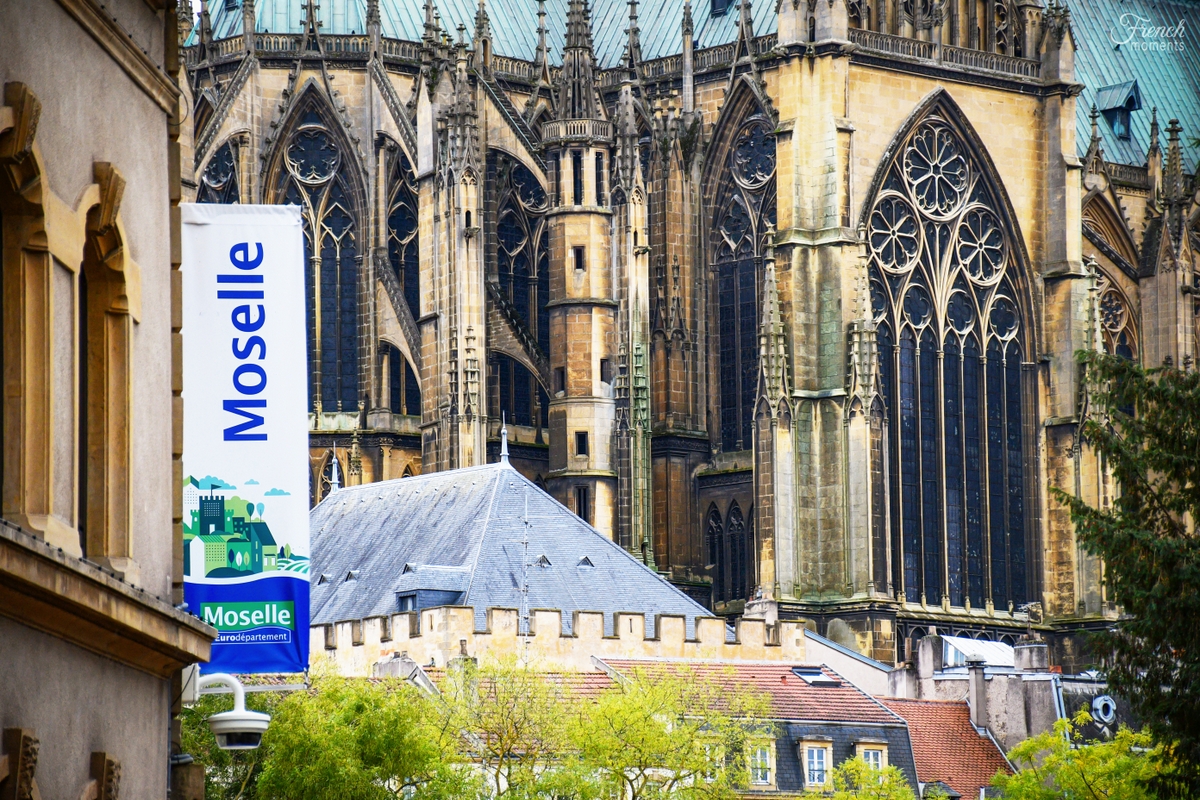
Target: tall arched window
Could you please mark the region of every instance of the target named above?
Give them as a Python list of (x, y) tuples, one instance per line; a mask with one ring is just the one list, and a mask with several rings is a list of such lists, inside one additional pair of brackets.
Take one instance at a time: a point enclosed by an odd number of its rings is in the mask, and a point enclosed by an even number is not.
[(1101, 273), (1098, 280), (1097, 291), (1103, 345), (1105, 352), (1131, 360), (1137, 360), (1138, 344), (1136, 321), (1131, 311), (1131, 305), (1119, 287), (1105, 275)]
[[(508, 301), (544, 353), (548, 353), (550, 346), (547, 302), (549, 297), (549, 256), (548, 233), (545, 216), (548, 207), (546, 193), (534, 174), (520, 162), (497, 151), (490, 151), (487, 160), (488, 180), (496, 208), (494, 247), (497, 280), (501, 295)], [(499, 407), (509, 421), (519, 425), (547, 425), (548, 397), (533, 375), (521, 364), (505, 355), (492, 354), (494, 372), (499, 394)]]
[(204, 203), (239, 204), (239, 184), (237, 170), (236, 155), (230, 142), (226, 142), (212, 156), (201, 175), (197, 195), (197, 203)]
[(732, 600), (747, 600), (748, 590), (749, 555), (747, 545), (747, 533), (745, 519), (736, 501), (731, 504), (726, 521), (726, 534), (729, 570), (729, 593)]
[(341, 410), (352, 411), (358, 408), (358, 284), (360, 261), (355, 195), (350, 176), (351, 162), (331, 133), (312, 102), (300, 115), (299, 124), (286, 140), (277, 173), (276, 197), (279, 202), (300, 205), (303, 214), (306, 257), (306, 295), (309, 314), (308, 341), (312, 407), (328, 411)]
[(401, 288), (403, 296), (414, 320), (420, 317), (419, 273), (420, 269), (418, 223), (418, 202), (414, 173), (408, 159), (402, 150), (397, 149), (393, 161), (388, 187), (388, 252), (390, 264)]
[(952, 606), (982, 607), (989, 597), (999, 610), (1027, 601), (1025, 486), (1025, 404), (1022, 397), (1022, 362), (1030, 341), (1023, 320), (1021, 249), (1001, 197), (955, 125), (933, 114), (914, 127), (895, 149), (869, 214), (870, 284), (880, 356), (880, 389), (889, 437), (890, 517), (897, 585), (909, 602), (941, 603), (944, 595)]
[(727, 583), (724, 579), (725, 561), (723, 553), (724, 547), (722, 518), (716, 506), (712, 505), (707, 516), (706, 533), (706, 543), (708, 551), (708, 560), (712, 570), (712, 598), (714, 602), (723, 601), (728, 599), (726, 592)]
[(720, 414), (720, 439), (723, 452), (746, 450), (752, 447), (753, 410), (757, 388), (758, 358), (758, 268), (764, 248), (767, 226), (775, 222), (775, 137), (772, 124), (765, 117), (753, 116), (740, 126), (728, 156), (728, 179), (722, 189), (713, 225), (714, 268), (716, 284)]
[(394, 414), (421, 416), (421, 391), (416, 375), (411, 366), (399, 349), (388, 343), (380, 343), (380, 359), (386, 367), (388, 392), (387, 397), (389, 410)]

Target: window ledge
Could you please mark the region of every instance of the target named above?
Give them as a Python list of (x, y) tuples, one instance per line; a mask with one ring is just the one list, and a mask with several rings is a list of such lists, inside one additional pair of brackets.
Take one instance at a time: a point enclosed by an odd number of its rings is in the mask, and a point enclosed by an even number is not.
[(170, 603), (122, 581), (94, 565), (69, 555), (6, 521), (0, 520), (0, 613), (30, 627), (38, 629), (120, 663), (165, 679), (184, 665), (208, 660), (216, 630), (190, 615), (174, 608)]

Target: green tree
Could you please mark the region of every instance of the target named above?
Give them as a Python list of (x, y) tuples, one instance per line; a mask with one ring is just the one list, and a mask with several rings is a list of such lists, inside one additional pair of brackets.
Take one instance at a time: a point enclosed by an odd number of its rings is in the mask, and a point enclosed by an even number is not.
[(1110, 686), (1127, 699), (1162, 747), (1159, 753), (1167, 769), (1150, 777), (1162, 797), (1200, 797), (1200, 542), (1195, 525), (1200, 519), (1200, 372), (1168, 366), (1146, 370), (1122, 358), (1085, 351), (1078, 356), (1087, 371), (1090, 410), (1083, 424), (1083, 435), (1104, 460), (1121, 488), (1110, 508), (1092, 508), (1081, 499), (1052, 488), (1055, 497), (1069, 506), (1079, 539), (1088, 551), (1104, 559), (1109, 595), (1124, 609), (1124, 617), (1098, 640)]
[(454, 798), (468, 795), (470, 775), (454, 768), (453, 754), (435, 719), (429, 698), (410, 684), (397, 680), (378, 681), (325, 676), (314, 679), (312, 692), (293, 692), (278, 705), (263, 744), (268, 750), (257, 786), (258, 796), (275, 800), (382, 800), (401, 796), (415, 798)]
[[(257, 792), (257, 782), (270, 751), (270, 743), (266, 742), (256, 750), (228, 751), (219, 749), (206, 720), (213, 714), (230, 710), (233, 706), (232, 694), (207, 694), (201, 696), (198, 702), (180, 712), (182, 752), (191, 754), (196, 762), (205, 766), (206, 780), (206, 800), (252, 800), (260, 796)], [(274, 715), (284, 695), (272, 692), (255, 692), (246, 695), (246, 708)]]
[[(808, 792), (810, 797), (829, 797), (833, 800), (916, 800), (916, 795), (901, 770), (893, 765), (878, 770), (858, 756), (845, 761), (832, 771), (833, 792), (831, 796), (823, 792)], [(926, 798), (934, 798), (935, 794), (927, 794)]]
[(737, 797), (737, 789), (748, 786), (747, 750), (755, 744), (773, 742), (774, 726), (755, 721), (767, 718), (766, 698), (746, 691), (730, 691), (727, 682), (705, 680), (702, 676), (664, 671), (638, 672), (580, 708), (570, 734), (584, 771), (597, 777), (608, 795), (633, 800), (676, 798), (680, 800), (714, 800)]
[(1084, 743), (1080, 729), (1091, 722), (1091, 716), (1083, 709), (1073, 720), (1060, 719), (1053, 729), (1019, 743), (1009, 752), (1009, 759), (1020, 771), (1015, 774), (998, 773), (992, 781), (1007, 800), (1151, 800), (1156, 796), (1150, 786), (1159, 774), (1159, 750), (1148, 731), (1135, 732), (1121, 725), (1112, 740)]
[(571, 701), (560, 680), (512, 658), (476, 665), (468, 660), (450, 667), (440, 686), (441, 695), (435, 706), (439, 726), (454, 743), (462, 771), (481, 775), (484, 783), (476, 790), (495, 798), (587, 798), (595, 796), (589, 776), (580, 770), (567, 742), (571, 720)]

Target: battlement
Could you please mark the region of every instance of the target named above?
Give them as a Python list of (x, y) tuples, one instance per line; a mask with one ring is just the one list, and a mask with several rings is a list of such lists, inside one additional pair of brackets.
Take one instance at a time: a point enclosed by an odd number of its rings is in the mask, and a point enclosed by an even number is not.
[(654, 615), (652, 635), (648, 637), (645, 616), (640, 613), (613, 613), (612, 635), (605, 632), (605, 613), (580, 611), (572, 612), (571, 634), (563, 634), (561, 610), (537, 609), (530, 611), (530, 635), (519, 636), (519, 611), (511, 608), (487, 608), (485, 629), (476, 630), (474, 608), (459, 606), (441, 606), (422, 610), (314, 626), (310, 630), (311, 653), (316, 657), (325, 652), (344, 676), (371, 676), (375, 665), (404, 652), (418, 664), (445, 667), (449, 661), (463, 654), (479, 658), (525, 653), (545, 668), (572, 671), (591, 671), (593, 658), (644, 657), (803, 662), (805, 658), (804, 628), (800, 622), (784, 621), (769, 626), (763, 619), (740, 619), (734, 624), (734, 637), (728, 637), (725, 619), (714, 617), (696, 617), (694, 638), (688, 638), (686, 618), (680, 615)]

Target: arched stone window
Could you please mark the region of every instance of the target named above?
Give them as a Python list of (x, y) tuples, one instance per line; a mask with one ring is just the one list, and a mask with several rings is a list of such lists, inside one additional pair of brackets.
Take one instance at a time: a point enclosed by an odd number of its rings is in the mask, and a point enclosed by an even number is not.
[[(517, 317), (544, 353), (549, 352), (549, 254), (548, 229), (544, 218), (548, 207), (546, 193), (535, 175), (522, 163), (498, 151), (490, 151), (487, 160), (488, 183), (494, 200), (490, 207), (495, 209), (495, 231), (492, 241), (497, 284), (501, 295), (511, 306)], [(548, 397), (531, 372), (515, 360), (505, 355), (493, 353), (491, 357), (500, 410), (510, 422), (519, 425), (547, 425)]]
[(747, 531), (744, 517), (736, 501), (731, 504), (726, 521), (726, 536), (729, 570), (728, 594), (730, 600), (746, 600), (748, 593), (749, 555), (747, 545)]
[(227, 141), (213, 155), (201, 174), (196, 202), (203, 203), (235, 204), (239, 202), (239, 183), (237, 167), (237, 155), (232, 142)]
[(420, 416), (422, 412), (420, 384), (411, 366), (399, 349), (385, 342), (381, 344), (379, 350), (383, 376), (387, 390), (386, 398), (389, 410), (394, 414), (413, 416)]
[(357, 410), (359, 397), (358, 298), (362, 246), (356, 210), (358, 191), (352, 177), (355, 167), (346, 147), (333, 135), (317, 108), (316, 99), (311, 99), (298, 110), (295, 127), (283, 141), (275, 172), (275, 202), (300, 205), (304, 224), (306, 263), (306, 295), (309, 314), (308, 337), (311, 402), (313, 410)]
[(1137, 326), (1131, 304), (1117, 284), (1104, 274), (1100, 273), (1097, 286), (1098, 308), (1104, 352), (1137, 361), (1138, 356), (1138, 343)]
[(397, 149), (392, 162), (391, 174), (388, 184), (388, 197), (387, 238), (389, 262), (402, 291), (403, 296), (414, 320), (421, 316), (420, 309), (419, 276), (420, 269), (418, 203), (414, 172), (407, 157), (402, 150)]
[(720, 190), (712, 231), (718, 342), (719, 430), (722, 451), (749, 450), (752, 446), (753, 412), (757, 389), (758, 367), (758, 272), (766, 242), (766, 229), (775, 222), (775, 137), (772, 124), (765, 117), (754, 115), (741, 124), (728, 151), (727, 179)]
[(897, 590), (910, 602), (981, 607), (989, 600), (1005, 611), (1028, 600), (1026, 493), (1026, 403), (1023, 397), (1022, 364), (1030, 350), (1024, 283), (1023, 251), (1002, 194), (959, 127), (947, 117), (931, 114), (912, 127), (891, 151), (867, 217), (870, 285), (879, 349), (879, 389), (888, 436), (875, 455), (889, 458), (889, 511)]
[(712, 597), (714, 603), (728, 599), (725, 592), (727, 585), (724, 579), (725, 560), (723, 552), (724, 548), (723, 526), (720, 513), (714, 503), (710, 508), (707, 517), (705, 540), (708, 552), (708, 561), (712, 571)]

